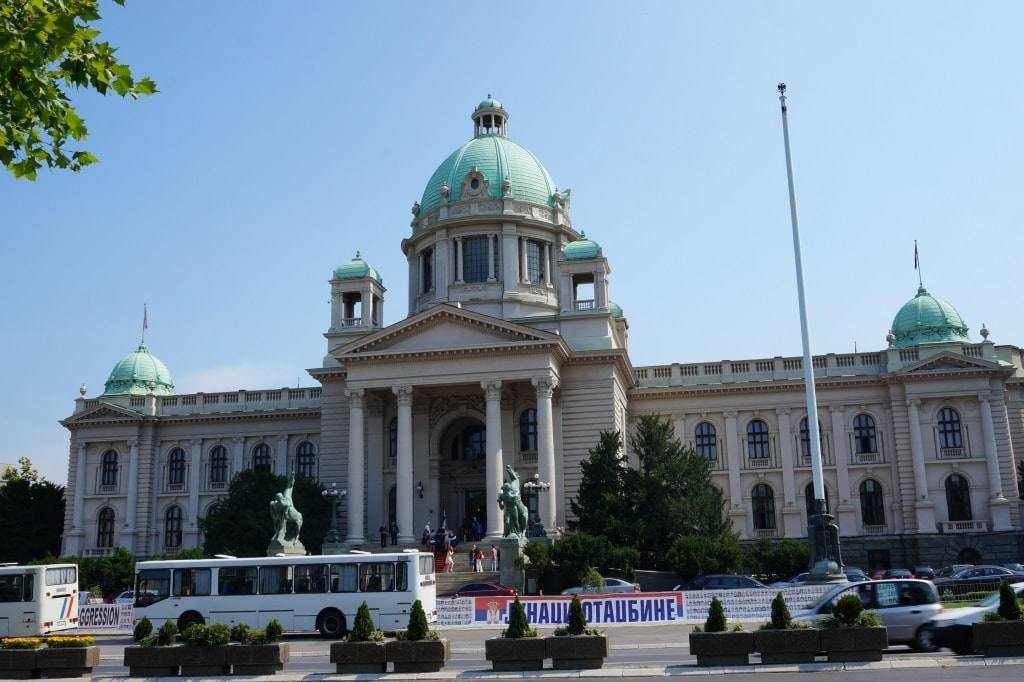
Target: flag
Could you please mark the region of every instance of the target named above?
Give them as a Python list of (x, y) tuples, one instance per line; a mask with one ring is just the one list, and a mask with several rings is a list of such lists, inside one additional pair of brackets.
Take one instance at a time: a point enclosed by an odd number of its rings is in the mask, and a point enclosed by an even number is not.
[(916, 239), (914, 245), (914, 266), (915, 270), (919, 270), (919, 262), (918, 249)]

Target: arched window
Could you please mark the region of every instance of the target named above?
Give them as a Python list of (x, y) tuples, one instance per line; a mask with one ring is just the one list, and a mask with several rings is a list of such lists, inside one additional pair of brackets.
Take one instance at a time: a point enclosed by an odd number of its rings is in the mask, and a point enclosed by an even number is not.
[(114, 450), (108, 450), (102, 455), (101, 466), (101, 486), (116, 486), (118, 473), (118, 453)]
[(770, 455), (769, 431), (767, 425), (763, 420), (755, 419), (749, 422), (747, 426), (747, 443), (748, 455), (750, 459), (768, 459)]
[(170, 453), (168, 459), (168, 483), (171, 485), (184, 485), (186, 476), (186, 456), (184, 451), (180, 448), (175, 448)]
[(707, 459), (712, 462), (717, 462), (717, 441), (716, 430), (713, 424), (709, 422), (701, 422), (696, 426), (694, 434), (695, 438), (695, 446), (696, 454)]
[(773, 489), (768, 485), (763, 483), (755, 486), (752, 491), (751, 496), (753, 514), (754, 528), (758, 530), (768, 530), (776, 528), (774, 496)]
[(171, 549), (180, 547), (182, 543), (182, 510), (178, 505), (173, 505), (165, 511), (164, 528), (164, 546)]
[(527, 408), (520, 413), (519, 424), (520, 444), (519, 448), (521, 452), (533, 452), (537, 450), (537, 412), (535, 408)]
[(968, 521), (973, 519), (969, 486), (968, 482), (964, 476), (954, 473), (945, 480), (945, 491), (949, 521)]
[[(809, 461), (811, 457), (809, 426), (809, 421), (806, 416), (801, 419), (799, 426), (799, 432), (800, 454), (801, 458)], [(821, 421), (818, 422), (819, 442), (820, 447), (822, 442), (821, 435)]]
[(945, 448), (963, 448), (963, 439), (961, 421), (959, 413), (954, 408), (948, 407), (944, 407), (939, 411), (938, 428), (940, 447)]
[(108, 548), (113, 547), (114, 542), (115, 514), (113, 509), (106, 507), (101, 509), (98, 515), (97, 537), (96, 548)]
[(224, 446), (218, 445), (211, 450), (210, 455), (210, 483), (224, 483), (227, 481), (228, 461), (228, 453)]
[(884, 527), (886, 522), (885, 517), (883, 489), (878, 482), (872, 479), (865, 479), (859, 487), (862, 521), (863, 526), (869, 526)]
[(305, 440), (297, 446), (296, 453), (296, 473), (298, 477), (313, 478), (317, 476), (316, 456), (313, 444)]
[(451, 459), (470, 461), (483, 460), (486, 456), (486, 431), (484, 426), (480, 424), (471, 424), (463, 428), (452, 441), (451, 450)]
[[(815, 514), (815, 499), (813, 485), (813, 481), (805, 486), (805, 507), (808, 519)], [(826, 513), (831, 514), (829, 492), (827, 486), (824, 487), (825, 499), (824, 497)]]
[(254, 470), (267, 471), (271, 471), (272, 467), (271, 458), (271, 452), (269, 446), (263, 442), (255, 446), (252, 451), (252, 467)]
[(388, 428), (389, 440), (389, 446), (388, 455), (390, 459), (397, 459), (397, 417), (390, 419)]
[(854, 448), (855, 454), (873, 454), (878, 452), (877, 432), (874, 418), (867, 414), (858, 414), (854, 419), (853, 423), (854, 431)]

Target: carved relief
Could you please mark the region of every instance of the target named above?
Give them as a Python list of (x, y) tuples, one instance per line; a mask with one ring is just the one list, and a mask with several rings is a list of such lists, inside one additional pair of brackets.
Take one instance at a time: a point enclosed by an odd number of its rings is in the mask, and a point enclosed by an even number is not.
[(489, 190), (489, 182), (485, 176), (481, 173), (477, 167), (473, 167), (467, 174), (462, 184), (461, 195), (461, 199), (468, 199), (488, 196)]

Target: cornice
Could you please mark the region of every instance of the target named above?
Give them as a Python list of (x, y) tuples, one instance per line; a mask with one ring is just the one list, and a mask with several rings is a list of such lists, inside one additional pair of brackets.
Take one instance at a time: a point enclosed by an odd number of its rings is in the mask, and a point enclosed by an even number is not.
[(399, 351), (385, 351), (347, 354), (343, 357), (346, 363), (359, 364), (371, 361), (391, 361), (406, 362), (426, 359), (453, 358), (468, 356), (480, 356), (518, 354), (531, 354), (547, 350), (554, 351), (562, 361), (570, 356), (559, 341), (525, 341), (499, 345), (483, 346), (457, 347), (446, 349), (434, 349)]
[[(690, 397), (712, 395), (725, 395), (747, 393), (779, 393), (799, 390), (803, 391), (804, 386), (802, 378), (797, 380), (783, 380), (770, 382), (680, 386), (656, 387), (635, 387), (628, 392), (631, 399), (650, 400), (677, 397)], [(838, 377), (815, 380), (815, 384), (817, 388), (874, 386), (881, 386), (885, 383), (877, 376), (872, 377)]]
[(138, 419), (108, 420), (92, 420), (85, 422), (61, 423), (71, 431), (85, 430), (95, 426), (103, 426), (147, 423), (159, 426), (172, 424), (240, 422), (275, 420), (285, 418), (292, 418), (319, 417), (321, 413), (320, 408), (296, 408), (291, 410), (255, 411), (251, 412), (226, 412), (201, 414), (165, 415), (156, 416), (140, 415)]

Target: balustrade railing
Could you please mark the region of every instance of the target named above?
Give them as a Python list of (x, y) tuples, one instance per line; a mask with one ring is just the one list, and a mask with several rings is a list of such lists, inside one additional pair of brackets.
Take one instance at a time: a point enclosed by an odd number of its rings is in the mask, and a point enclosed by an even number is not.
[(888, 526), (884, 524), (879, 525), (863, 525), (862, 531), (864, 535), (885, 535), (889, 533)]
[(173, 477), (170, 465), (164, 464), (162, 471), (162, 482), (161, 491), (164, 493), (183, 493), (188, 491), (188, 485), (190, 477), (190, 472), (191, 464), (187, 461), (181, 469), (176, 469)]
[(596, 304), (595, 300), (591, 299), (585, 299), (581, 300), (575, 300), (573, 303), (573, 309), (576, 311), (587, 311), (596, 309)]
[(961, 534), (987, 532), (988, 528), (988, 522), (984, 520), (964, 520), (960, 521), (942, 521), (938, 523), (940, 532), (946, 534)]
[(114, 495), (122, 493), (124, 475), (124, 465), (118, 462), (113, 478), (113, 482), (104, 483), (102, 463), (95, 473), (94, 485), (93, 490), (95, 494), (106, 495)]
[(753, 532), (755, 539), (766, 539), (775, 538), (779, 536), (779, 532), (777, 528), (769, 528), (759, 529), (755, 528)]

